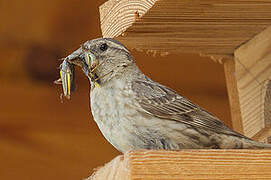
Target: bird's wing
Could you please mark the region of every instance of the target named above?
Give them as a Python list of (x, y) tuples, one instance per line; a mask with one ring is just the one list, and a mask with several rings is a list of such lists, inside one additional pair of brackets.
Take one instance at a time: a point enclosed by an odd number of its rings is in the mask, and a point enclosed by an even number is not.
[(155, 82), (148, 80), (137, 80), (132, 82), (132, 89), (136, 94), (137, 98), (136, 99), (140, 105), (147, 113), (160, 118), (168, 120), (172, 120), (190, 125), (196, 128), (202, 128), (213, 131), (219, 133), (227, 134), (236, 136), (241, 137), (246, 137), (236, 132), (235, 132), (229, 128), (221, 121), (216, 117), (193, 103), (173, 90), (167, 87)]

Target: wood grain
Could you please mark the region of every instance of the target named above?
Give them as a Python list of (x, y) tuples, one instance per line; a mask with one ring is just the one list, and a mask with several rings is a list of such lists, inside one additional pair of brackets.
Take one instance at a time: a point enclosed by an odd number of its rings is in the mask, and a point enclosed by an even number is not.
[(235, 150), (187, 150), (185, 151), (176, 152), (168, 151), (152, 151), (132, 152), (130, 155), (131, 163), (130, 161), (132, 179), (182, 179), (182, 180), (189, 179), (261, 179), (271, 179), (271, 151)]
[[(271, 27), (268, 28), (240, 47), (235, 51), (236, 71), (237, 85), (239, 94), (241, 111), (243, 122), (244, 132), (246, 136), (252, 137), (259, 133), (263, 129), (268, 125), (270, 126), (270, 116), (265, 116), (265, 111), (270, 111), (270, 103), (265, 103), (271, 100), (270, 98), (266, 98), (267, 86), (271, 78)], [(269, 137), (271, 134), (264, 133)]]
[(115, 37), (119, 35), (123, 32), (142, 16), (152, 7), (157, 0), (148, 0), (144, 1), (140, 0), (120, 0), (122, 1), (116, 0), (110, 0), (105, 3), (101, 6), (100, 7), (100, 19), (102, 32), (104, 37)]
[(234, 130), (242, 134), (244, 133), (243, 124), (241, 113), (239, 98), (238, 90), (237, 86), (237, 82), (235, 74), (235, 64), (234, 59), (227, 59), (224, 63), (224, 69), (227, 86), (228, 93), (230, 106), (231, 108), (231, 116), (232, 126)]
[(116, 157), (108, 163), (104, 165), (106, 166), (101, 167), (88, 178), (85, 180), (126, 180), (130, 179), (130, 175), (129, 164), (128, 165), (129, 158), (124, 158), (124, 156), (122, 155)]
[(271, 131), (271, 127), (269, 125), (267, 126), (262, 129), (256, 134), (251, 138), (254, 139), (258, 141), (266, 142), (267, 143), (271, 143), (270, 138)]
[[(141, 50), (146, 50), (154, 52), (165, 52), (176, 53), (185, 52), (200, 53), (209, 55), (232, 56), (235, 49), (262, 31), (271, 24), (271, 1), (267, 0), (255, 1), (257, 0), (237, 0), (233, 1), (211, 0), (204, 0), (206, 1), (196, 0), (190, 1), (186, 0), (182, 1), (170, 0), (150, 0), (146, 1), (134, 0), (110, 0), (100, 7), (102, 33), (104, 37), (115, 37), (124, 43), (130, 48), (135, 48)], [(138, 11), (141, 19), (135, 20), (134, 15)]]
[(151, 151), (144, 150), (140, 151), (131, 151), (124, 155), (124, 162), (128, 162), (127, 166), (117, 170), (122, 172), (124, 171), (130, 175), (130, 178), (120, 178), (120, 180), (126, 180), (130, 179), (135, 180), (175, 180), (180, 179), (184, 180), (215, 179), (241, 179), (245, 180), (266, 179), (271, 179), (271, 150), (193, 150), (171, 151)]

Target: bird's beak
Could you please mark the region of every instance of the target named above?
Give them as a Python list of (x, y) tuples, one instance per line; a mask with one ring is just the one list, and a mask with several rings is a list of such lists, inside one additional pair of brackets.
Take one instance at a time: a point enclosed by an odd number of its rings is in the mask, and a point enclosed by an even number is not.
[(60, 67), (60, 79), (56, 80), (55, 83), (58, 84), (62, 84), (64, 95), (66, 98), (70, 99), (71, 93), (71, 92), (75, 90), (75, 70), (74, 66), (76, 65), (82, 68), (82, 69), (85, 74), (90, 80), (95, 82), (96, 84), (99, 83), (99, 80), (95, 81), (98, 77), (96, 73), (95, 72), (98, 64), (96, 58), (95, 54), (90, 51), (85, 49), (81, 47), (65, 58), (62, 59), (63, 61)]
[(78, 49), (69, 55), (65, 58), (64, 59), (73, 64), (80, 66), (82, 66), (83, 61), (84, 57), (83, 53), (84, 53), (82, 49), (83, 48), (80, 48)]
[(64, 59), (66, 60), (70, 63), (78, 66), (81, 67), (86, 76), (89, 77), (91, 76), (91, 72), (93, 64), (95, 64), (96, 60), (96, 56), (91, 52), (82, 47), (81, 47), (75, 51)]
[(97, 66), (98, 68), (99, 63), (97, 59), (94, 51), (87, 49), (83, 46), (80, 47), (80, 48), (65, 58), (67, 61), (73, 64), (80, 66), (87, 77), (98, 86), (100, 83), (100, 81), (96, 72)]

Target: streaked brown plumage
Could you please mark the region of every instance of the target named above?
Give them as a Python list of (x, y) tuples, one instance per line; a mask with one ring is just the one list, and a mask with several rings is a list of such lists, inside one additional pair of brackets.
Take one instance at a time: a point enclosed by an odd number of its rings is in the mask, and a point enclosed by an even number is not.
[[(137, 149), (166, 149), (175, 150), (189, 148), (271, 148), (271, 145), (262, 143), (256, 142), (234, 131), (228, 127), (216, 117), (171, 89), (152, 80), (144, 75), (138, 68), (133, 58), (127, 48), (119, 42), (113, 39), (107, 38), (101, 38), (85, 42), (83, 46), (66, 58), (70, 62), (81, 66), (90, 80), (91, 86), (90, 98), (91, 96), (91, 109), (94, 119), (105, 137), (109, 142), (122, 152)], [(86, 63), (86, 58), (90, 53), (93, 58), (91, 63)], [(94, 68), (93, 64), (97, 64)]]

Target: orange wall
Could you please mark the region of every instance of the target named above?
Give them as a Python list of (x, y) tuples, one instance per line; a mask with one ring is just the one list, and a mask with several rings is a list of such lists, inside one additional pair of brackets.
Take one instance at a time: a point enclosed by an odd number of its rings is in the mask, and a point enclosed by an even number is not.
[[(24, 180), (39, 179), (81, 179), (90, 175), (93, 169), (104, 164), (120, 153), (111, 146), (102, 136), (93, 120), (89, 110), (89, 92), (88, 81), (78, 69), (77, 73), (77, 90), (70, 101), (65, 100), (62, 104), (59, 97), (61, 93), (61, 87), (53, 84), (53, 80), (58, 79), (58, 72), (57, 67), (60, 62), (56, 59), (63, 57), (78, 47), (84, 41), (101, 36), (99, 24), (98, 8), (105, 0), (80, 1), (76, 0), (50, 0), (44, 1), (28, 0), (22, 1), (14, 0), (12, 1), (1, 1), (0, 6), (1, 19), (0, 30), (0, 51), (1, 55), (0, 66), (0, 95), (1, 99), (0, 108), (0, 179), (18, 179)], [(153, 79), (171, 87), (213, 113), (229, 124), (230, 114), (226, 91), (223, 66), (215, 63), (209, 59), (190, 54), (170, 55), (166, 57), (152, 57), (140, 52), (132, 52), (142, 70)]]

